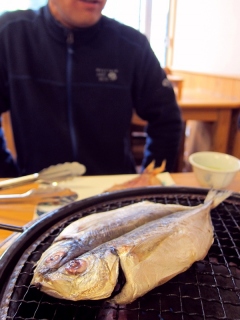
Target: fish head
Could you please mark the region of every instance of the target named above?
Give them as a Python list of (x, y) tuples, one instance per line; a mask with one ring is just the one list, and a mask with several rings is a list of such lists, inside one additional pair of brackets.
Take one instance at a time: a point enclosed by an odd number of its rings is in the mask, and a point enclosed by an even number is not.
[(72, 260), (65, 264), (54, 272), (42, 275), (39, 279), (36, 276), (32, 284), (38, 287), (44, 292), (54, 297), (76, 301), (81, 300), (97, 300), (109, 297), (117, 284), (119, 271), (119, 258), (114, 248), (97, 249), (97, 248), (84, 254), (79, 257)]
[(52, 272), (53, 272), (63, 265), (65, 263), (74, 258), (80, 254), (79, 249), (80, 248), (81, 249), (80, 245), (79, 245), (78, 241), (77, 241), (73, 239), (68, 240), (55, 242), (43, 253), (40, 259), (36, 265), (36, 269), (35, 272), (37, 273), (46, 274)]

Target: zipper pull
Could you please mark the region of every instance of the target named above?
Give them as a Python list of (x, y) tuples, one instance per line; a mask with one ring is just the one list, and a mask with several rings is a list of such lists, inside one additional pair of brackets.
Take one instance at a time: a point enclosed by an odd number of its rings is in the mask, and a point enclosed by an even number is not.
[(67, 43), (68, 45), (72, 45), (74, 42), (74, 36), (73, 32), (69, 32), (67, 36)]

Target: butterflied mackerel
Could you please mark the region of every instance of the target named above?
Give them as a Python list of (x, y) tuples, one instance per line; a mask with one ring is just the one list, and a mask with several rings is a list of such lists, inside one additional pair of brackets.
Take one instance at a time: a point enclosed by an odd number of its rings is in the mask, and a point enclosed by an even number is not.
[[(206, 198), (204, 204), (194, 207), (189, 210), (180, 211), (147, 223), (117, 238), (107, 242), (84, 254), (68, 262), (52, 273), (42, 276), (38, 274), (34, 275), (33, 284), (37, 285), (44, 292), (55, 297), (71, 300), (97, 300), (111, 297), (110, 302), (121, 304), (128, 304), (154, 288), (166, 282), (173, 277), (189, 268), (195, 261), (202, 260), (207, 254), (213, 242), (213, 227), (210, 214), (210, 210), (215, 207), (228, 197), (231, 193), (223, 192), (216, 193), (211, 191)], [(118, 282), (120, 267), (125, 277), (126, 281), (120, 292), (114, 296), (114, 290)]]

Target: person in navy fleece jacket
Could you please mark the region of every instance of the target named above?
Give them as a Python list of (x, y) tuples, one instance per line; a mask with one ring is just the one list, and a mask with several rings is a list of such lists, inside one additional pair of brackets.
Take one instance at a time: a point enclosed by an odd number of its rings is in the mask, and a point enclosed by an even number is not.
[(152, 160), (156, 160), (156, 166), (160, 165), (165, 158), (167, 161), (166, 170), (173, 171), (177, 156), (182, 132), (182, 122), (181, 113), (176, 101), (174, 91), (152, 49), (146, 37), (138, 31), (105, 16), (101, 12), (107, 0), (49, 0), (48, 4), (36, 11), (27, 10), (3, 13), (0, 20), (0, 113), (10, 111), (17, 156), (15, 161), (6, 148), (3, 132), (0, 126), (0, 177), (10, 177), (38, 172), (42, 169), (54, 164), (77, 161), (85, 165), (87, 175), (122, 174), (136, 172), (134, 160), (131, 149), (130, 133), (131, 119), (134, 109), (140, 117), (148, 122), (146, 144), (142, 166), (146, 167)]

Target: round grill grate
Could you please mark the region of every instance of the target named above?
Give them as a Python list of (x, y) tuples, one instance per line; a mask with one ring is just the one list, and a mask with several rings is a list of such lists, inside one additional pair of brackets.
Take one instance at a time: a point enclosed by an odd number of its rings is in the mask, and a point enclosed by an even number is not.
[(48, 214), (22, 234), (12, 248), (10, 248), (2, 258), (0, 275), (1, 319), (31, 320), (36, 319), (66, 320), (70, 319), (91, 320), (116, 319), (123, 320), (127, 319), (146, 320), (186, 320), (219, 319), (240, 320), (240, 200), (239, 195), (235, 194), (211, 212), (212, 219), (215, 230), (215, 240), (205, 260), (194, 263), (190, 269), (174, 278), (167, 283), (158, 287), (129, 305), (121, 306), (107, 304), (103, 301), (86, 301), (74, 302), (56, 299), (45, 294), (30, 286), (34, 265), (44, 251), (50, 246), (54, 239), (68, 224), (82, 216), (113, 209), (143, 200), (147, 200), (164, 203), (173, 203), (192, 206), (202, 203), (208, 190), (202, 189), (152, 187), (120, 192), (94, 197), (74, 203)]

